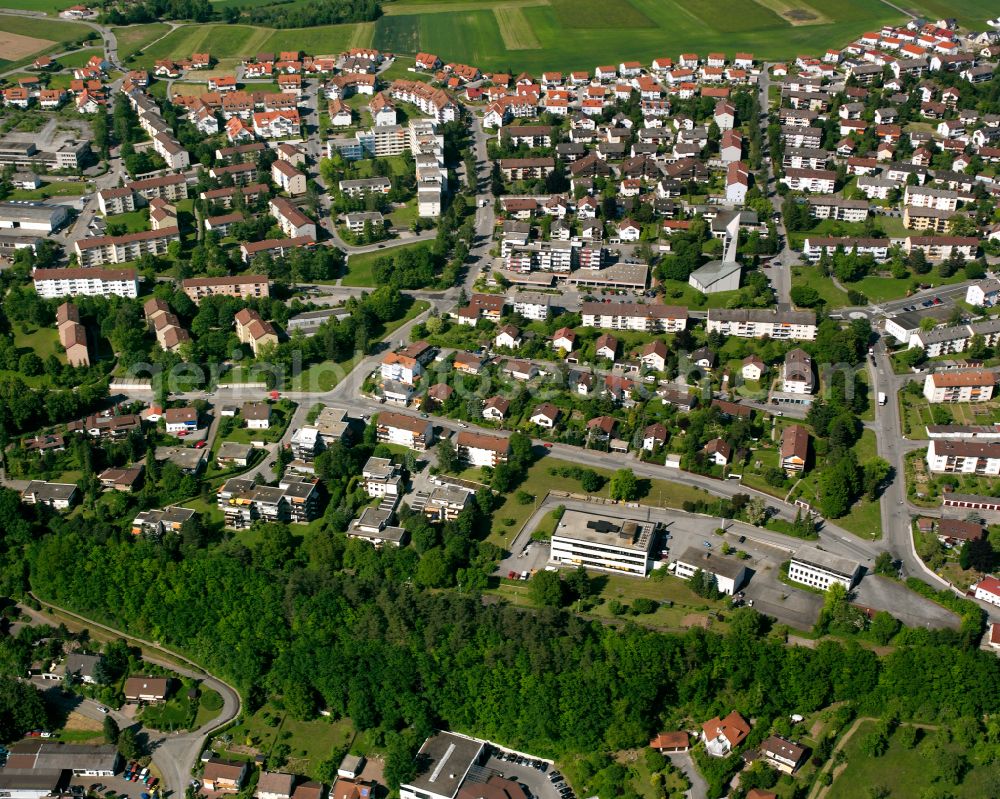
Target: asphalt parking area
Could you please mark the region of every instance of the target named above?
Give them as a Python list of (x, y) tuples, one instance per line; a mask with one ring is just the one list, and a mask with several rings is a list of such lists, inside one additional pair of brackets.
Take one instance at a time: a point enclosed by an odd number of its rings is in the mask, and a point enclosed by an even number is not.
[(547, 773), (553, 769), (549, 765), (545, 773), (529, 765), (520, 765), (515, 762), (502, 760), (494, 753), (488, 759), (486, 767), (495, 771), (508, 779), (514, 780), (526, 788), (532, 797), (536, 799), (564, 799), (560, 793), (549, 778)]

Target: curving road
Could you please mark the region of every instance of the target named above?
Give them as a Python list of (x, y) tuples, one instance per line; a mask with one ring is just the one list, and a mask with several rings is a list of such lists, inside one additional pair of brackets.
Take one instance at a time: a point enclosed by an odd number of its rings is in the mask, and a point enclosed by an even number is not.
[[(61, 620), (45, 615), (44, 608), (48, 607), (85, 625), (114, 635), (142, 648), (144, 659), (187, 677), (198, 679), (205, 685), (219, 693), (223, 700), (223, 707), (217, 717), (191, 732), (166, 734), (147, 730), (153, 761), (160, 771), (163, 785), (173, 796), (182, 797), (207, 736), (236, 718), (241, 710), (241, 698), (236, 689), (218, 677), (207, 672), (188, 658), (157, 643), (138, 638), (37, 597), (32, 592), (31, 596), (43, 604), (43, 612), (35, 611), (29, 608), (23, 608), (30, 617), (57, 626)], [(178, 665), (178, 660), (188, 666)]]

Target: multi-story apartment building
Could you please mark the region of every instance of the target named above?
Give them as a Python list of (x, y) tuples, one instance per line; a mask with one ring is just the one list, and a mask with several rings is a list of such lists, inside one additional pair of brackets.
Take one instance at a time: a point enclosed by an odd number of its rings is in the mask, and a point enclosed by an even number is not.
[(926, 399), (931, 403), (980, 402), (989, 401), (993, 395), (996, 378), (994, 372), (983, 370), (962, 370), (930, 373), (925, 379), (923, 392)]
[(377, 437), (378, 441), (387, 443), (398, 444), (417, 451), (422, 451), (428, 448), (433, 442), (433, 426), (429, 420), (391, 411), (383, 411), (378, 414), (377, 427)]
[(185, 294), (197, 304), (202, 298), (209, 296), (228, 296), (246, 299), (265, 297), (269, 297), (269, 281), (266, 275), (247, 274), (223, 277), (188, 278), (182, 281), (181, 287)]
[(505, 437), (463, 430), (459, 432), (456, 438), (456, 450), (459, 457), (471, 466), (485, 466), (494, 467), (501, 463), (506, 462), (510, 452), (510, 441)]
[(1000, 443), (983, 443), (971, 441), (944, 439), (932, 439), (929, 444), (926, 458), (929, 471), (936, 473), (956, 473), (992, 476), (1000, 475)]
[(33, 276), (33, 281), (37, 294), (45, 299), (73, 296), (99, 296), (108, 297), (113, 295), (134, 298), (138, 296), (138, 275), (134, 269), (117, 269), (83, 268), (74, 268), (36, 269)]
[(745, 338), (769, 338), (783, 340), (814, 340), (817, 332), (816, 315), (811, 311), (764, 309), (708, 309), (707, 331)]
[(144, 255), (165, 255), (171, 242), (180, 242), (179, 227), (171, 226), (156, 230), (142, 231), (120, 236), (106, 236), (78, 239), (74, 245), (78, 260), (82, 267), (90, 267), (108, 264), (116, 264), (136, 260)]
[(584, 302), (581, 307), (582, 326), (616, 330), (628, 330), (648, 332), (677, 332), (686, 329), (688, 315), (687, 308), (680, 306), (670, 306), (658, 304)]

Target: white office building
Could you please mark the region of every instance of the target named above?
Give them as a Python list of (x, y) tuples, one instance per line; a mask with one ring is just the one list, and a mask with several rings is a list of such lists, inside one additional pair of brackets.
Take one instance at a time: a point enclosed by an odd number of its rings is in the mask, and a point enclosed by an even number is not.
[(480, 763), (483, 757), (484, 743), (476, 739), (450, 732), (440, 732), (425, 741), (418, 753), (421, 773), (400, 787), (400, 799), (455, 799), (462, 785), (472, 768)]
[(658, 525), (654, 522), (624, 519), (572, 510), (566, 510), (551, 537), (550, 562), (557, 565), (580, 566), (607, 571), (644, 576), (649, 572), (650, 552)]
[(790, 580), (824, 591), (833, 583), (840, 583), (849, 590), (854, 586), (860, 575), (861, 565), (855, 562), (812, 547), (801, 547), (790, 560), (788, 575)]
[(732, 596), (740, 589), (747, 579), (747, 569), (740, 561), (713, 553), (709, 550), (689, 546), (675, 562), (674, 572), (676, 576), (682, 579), (689, 579), (699, 570), (715, 577), (718, 590), (725, 595)]

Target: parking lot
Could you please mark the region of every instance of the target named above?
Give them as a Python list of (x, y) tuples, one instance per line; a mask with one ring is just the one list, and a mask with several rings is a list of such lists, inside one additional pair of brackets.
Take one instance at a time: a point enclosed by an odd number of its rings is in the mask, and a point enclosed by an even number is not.
[[(526, 788), (531, 797), (538, 799), (575, 799), (575, 795), (563, 780), (559, 779), (559, 772), (553, 770), (552, 766), (544, 761), (534, 761), (525, 757), (493, 750), (486, 764), (487, 768), (495, 771), (502, 776), (517, 782)], [(540, 767), (535, 767), (533, 763), (540, 764)]]
[(81, 785), (88, 790), (93, 786), (100, 786), (94, 788), (93, 792), (109, 799), (114, 795), (121, 797), (126, 795), (130, 799), (141, 799), (142, 795), (150, 796), (155, 791), (140, 781), (131, 781), (124, 779), (124, 773), (120, 773), (113, 777), (76, 777), (73, 784)]

